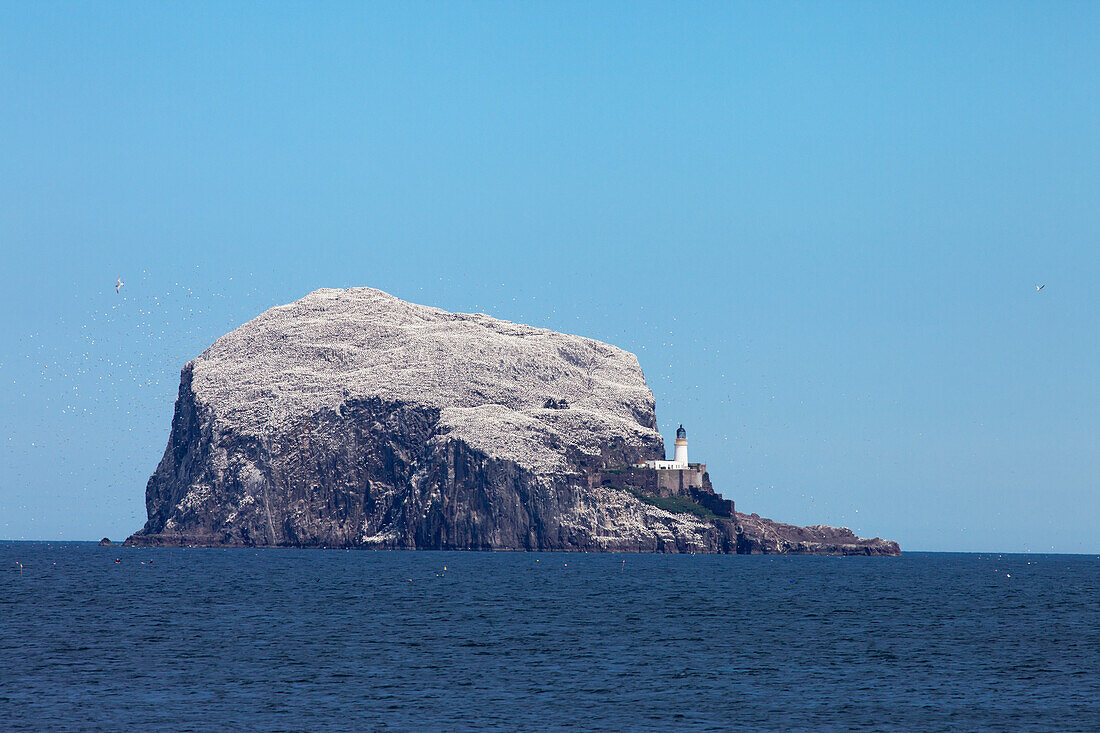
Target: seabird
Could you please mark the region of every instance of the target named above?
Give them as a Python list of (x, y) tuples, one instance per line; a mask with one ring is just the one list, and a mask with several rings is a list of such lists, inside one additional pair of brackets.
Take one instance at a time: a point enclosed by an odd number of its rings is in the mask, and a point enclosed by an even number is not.
[(119, 293), (120, 289), (124, 284), (122, 280), (118, 277), (116, 284), (116, 294)]
[(1036, 285), (1036, 290), (1037, 292), (1042, 290), (1045, 286), (1045, 284), (1041, 284), (1043, 285)]

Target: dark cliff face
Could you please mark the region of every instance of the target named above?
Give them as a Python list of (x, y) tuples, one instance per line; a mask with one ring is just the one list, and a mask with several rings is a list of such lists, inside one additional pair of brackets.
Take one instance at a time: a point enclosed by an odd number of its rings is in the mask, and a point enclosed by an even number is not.
[(847, 530), (791, 527), (736, 513), (709, 489), (694, 497), (725, 515), (717, 518), (661, 508), (628, 488), (600, 481), (602, 470), (665, 456), (650, 393), (634, 356), (599, 342), (476, 316), (452, 314), (403, 302), (375, 290), (321, 291), (293, 304), (276, 308), (221, 339), (183, 369), (168, 446), (146, 489), (148, 520), (127, 545), (173, 545), (688, 552), (809, 552), (897, 554), (896, 544), (858, 539)]
[[(574, 468), (548, 481), (514, 462), (491, 457), (461, 441), (440, 436), (440, 409), (370, 399), (350, 401), (338, 410), (322, 412), (267, 440), (237, 435), (204, 416), (191, 391), (191, 367), (183, 371), (171, 437), (165, 455), (147, 485), (148, 523), (128, 541), (133, 545), (199, 545), (458, 549), (603, 550), (593, 534), (570, 520), (578, 505), (588, 500), (587, 473), (596, 468), (632, 462), (664, 453), (659, 437), (642, 446), (611, 443), (596, 457), (567, 450)], [(615, 549), (635, 549), (629, 541)]]

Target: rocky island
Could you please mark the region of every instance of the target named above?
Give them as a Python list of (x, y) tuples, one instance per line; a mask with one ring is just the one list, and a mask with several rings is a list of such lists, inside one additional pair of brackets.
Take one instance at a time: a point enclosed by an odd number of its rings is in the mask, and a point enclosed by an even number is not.
[(734, 511), (734, 504), (715, 493), (704, 465), (685, 463), (679, 479), (650, 467), (666, 464), (664, 443), (657, 429), (654, 398), (634, 354), (595, 340), (499, 320), (482, 314), (459, 314), (409, 303), (372, 288), (321, 289), (291, 304), (273, 308), (221, 338), (183, 368), (168, 446), (146, 489), (147, 523), (124, 543), (130, 546), (226, 546), (898, 555), (897, 542), (859, 538), (848, 529), (825, 526), (797, 527)]

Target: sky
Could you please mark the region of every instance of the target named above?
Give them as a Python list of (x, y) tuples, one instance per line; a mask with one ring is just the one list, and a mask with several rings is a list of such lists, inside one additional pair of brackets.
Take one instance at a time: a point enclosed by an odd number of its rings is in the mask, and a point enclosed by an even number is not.
[(218, 337), (265, 310), (323, 287), (372, 286), (417, 303), (495, 316), (599, 339), (636, 352), (653, 392), (667, 447), (681, 421), (688, 430), (692, 460), (706, 461), (715, 488), (745, 511), (796, 524), (832, 524), (899, 541), (903, 550), (1100, 553), (1100, 43), (1100, 3), (566, 3), (28, 3), (0, 0), (0, 499), (0, 539), (121, 540), (144, 523), (144, 488), (167, 443), (180, 368)]

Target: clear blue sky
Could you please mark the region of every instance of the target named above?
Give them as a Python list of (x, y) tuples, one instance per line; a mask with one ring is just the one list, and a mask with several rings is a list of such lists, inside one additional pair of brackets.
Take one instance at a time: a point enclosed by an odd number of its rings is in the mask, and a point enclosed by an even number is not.
[(166, 445), (180, 367), (219, 336), (265, 309), (323, 287), (367, 285), (447, 310), (476, 311), (605, 340), (637, 352), (654, 393), (666, 443), (679, 421), (689, 429), (692, 458), (707, 461), (715, 486), (743, 510), (795, 523), (829, 523), (899, 540), (905, 550), (1100, 552), (1100, 3), (194, 3), (2, 3), (0, 12), (0, 539), (122, 539), (144, 522), (144, 486)]

